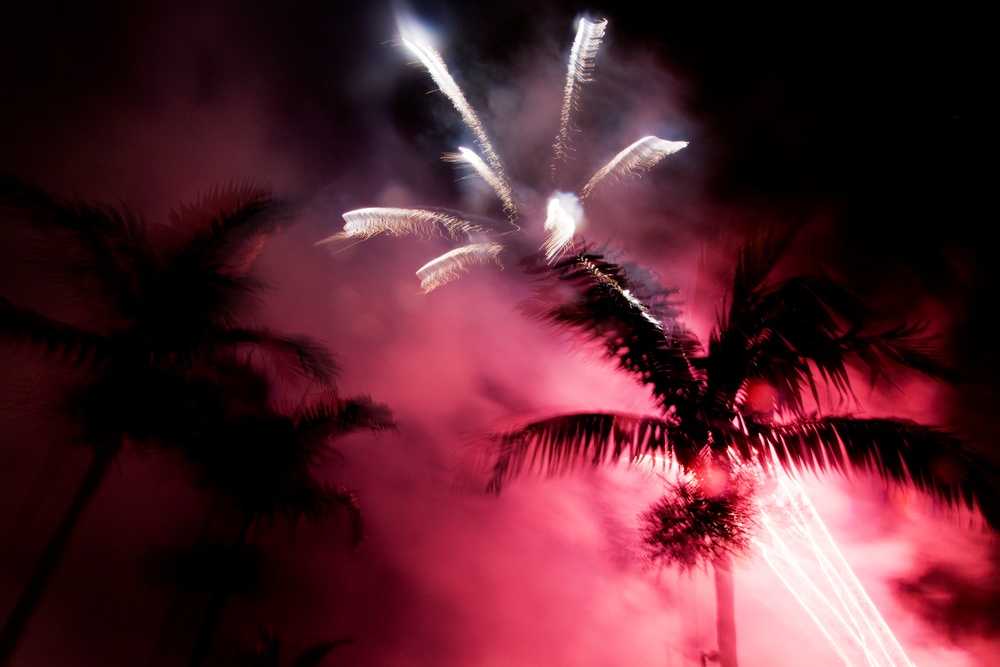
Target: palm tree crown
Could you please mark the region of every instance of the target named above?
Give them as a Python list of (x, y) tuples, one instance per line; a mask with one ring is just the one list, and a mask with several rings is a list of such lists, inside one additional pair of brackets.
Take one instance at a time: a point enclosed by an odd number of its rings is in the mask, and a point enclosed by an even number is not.
[[(769, 281), (791, 240), (792, 231), (760, 234), (745, 244), (737, 259), (726, 312), (719, 315), (706, 349), (682, 320), (671, 292), (632, 279), (624, 266), (610, 261), (581, 243), (554, 266), (558, 291), (546, 288), (528, 307), (532, 313), (600, 341), (619, 367), (649, 387), (661, 411), (655, 416), (614, 413), (569, 414), (513, 427), (493, 436), (499, 446), (488, 488), (495, 493), (525, 469), (563, 470), (584, 463), (596, 465), (660, 454), (686, 468), (694, 468), (706, 447), (720, 466), (730, 454), (747, 463), (774, 461), (789, 469), (839, 472), (866, 471), (893, 482), (910, 485), (950, 505), (980, 509), (992, 527), (1000, 526), (995, 490), (997, 475), (991, 462), (948, 431), (898, 418), (864, 418), (848, 413), (824, 414), (818, 409), (825, 398), (840, 406), (855, 404), (849, 367), (854, 362), (868, 369), (870, 380), (890, 380), (893, 366), (909, 368), (936, 379), (955, 382), (960, 377), (934, 353), (933, 340), (918, 326), (883, 326), (859, 296), (823, 272)], [(763, 405), (752, 399), (762, 387), (774, 398)]]

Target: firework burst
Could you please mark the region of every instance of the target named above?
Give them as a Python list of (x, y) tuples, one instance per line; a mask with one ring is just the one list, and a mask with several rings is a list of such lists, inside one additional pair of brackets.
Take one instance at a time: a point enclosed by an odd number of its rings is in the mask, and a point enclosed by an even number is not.
[[(508, 217), (506, 225), (484, 226), (471, 221), (467, 216), (447, 214), (425, 209), (363, 208), (344, 213), (345, 226), (341, 231), (318, 241), (316, 245), (334, 244), (347, 240), (363, 240), (378, 234), (431, 236), (435, 235), (465, 241), (466, 245), (451, 250), (425, 264), (417, 273), (424, 291), (429, 292), (457, 278), (474, 266), (499, 261), (504, 246), (499, 236), (519, 230), (517, 198), (496, 150), (476, 112), (436, 51), (419, 39), (402, 38), (402, 44), (416, 56), (443, 94), (447, 97), (473, 135), (479, 152), (467, 147), (458, 147), (456, 152), (445, 153), (443, 160), (470, 167), (494, 192)], [(650, 169), (667, 156), (685, 147), (687, 143), (646, 136), (624, 149), (593, 175), (577, 193), (554, 192), (548, 199), (544, 227), (547, 237), (542, 248), (550, 264), (571, 247), (583, 214), (582, 202), (602, 183), (619, 181)], [(605, 19), (593, 21), (583, 18), (578, 23), (576, 36), (568, 59), (559, 128), (553, 147), (552, 171), (554, 176), (560, 163), (566, 161), (573, 113), (579, 102), (581, 86), (592, 80), (598, 52), (607, 27)]]

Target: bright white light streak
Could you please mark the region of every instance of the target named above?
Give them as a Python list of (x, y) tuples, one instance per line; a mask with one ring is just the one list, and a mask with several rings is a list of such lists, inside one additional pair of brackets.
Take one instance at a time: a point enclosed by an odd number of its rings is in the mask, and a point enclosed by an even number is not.
[(576, 36), (569, 56), (560, 122), (560, 129), (554, 147), (554, 161), (552, 167), (553, 174), (557, 168), (555, 162), (565, 159), (569, 137), (571, 113), (578, 100), (580, 84), (590, 81), (597, 53), (606, 30), (607, 20), (590, 21), (582, 17), (579, 22)]
[(458, 153), (447, 153), (443, 156), (445, 161), (456, 163), (464, 163), (472, 167), (475, 171), (493, 190), (502, 203), (505, 211), (510, 216), (516, 215), (516, 209), (511, 188), (502, 178), (473, 151), (464, 147), (458, 147)]
[[(480, 148), (486, 157), (487, 161), (498, 179), (505, 184), (504, 188), (509, 189), (502, 164), (487, 135), (484, 128), (460, 87), (450, 74), (440, 55), (429, 46), (419, 41), (410, 41), (404, 37), (402, 41), (420, 60), (442, 92), (452, 103), (461, 116), (465, 124), (473, 133)], [(510, 215), (515, 216), (517, 211), (512, 211)]]
[(549, 234), (543, 246), (547, 259), (550, 263), (571, 242), (576, 231), (577, 225), (582, 219), (583, 211), (576, 196), (565, 193), (557, 193), (549, 199), (544, 229)]
[(427, 293), (457, 278), (466, 273), (471, 265), (485, 265), (491, 261), (495, 262), (498, 266), (502, 266), (498, 257), (503, 248), (500, 243), (492, 243), (472, 244), (455, 249), (444, 254), (421, 267), (416, 273), (421, 280), (421, 288)]
[(779, 469), (775, 471), (778, 489), (773, 496), (765, 497), (760, 504), (760, 521), (764, 534), (755, 541), (764, 558), (795, 598), (815, 621), (845, 664), (854, 667), (913, 667), (902, 648), (849, 567), (799, 483)]
[(598, 281), (606, 285), (614, 290), (624, 298), (635, 308), (636, 308), (645, 319), (658, 328), (663, 329), (662, 323), (655, 317), (651, 313), (648, 308), (627, 289), (622, 288), (620, 284), (612, 278), (599, 270), (592, 262), (581, 256), (577, 257), (577, 261)]
[(397, 236), (408, 235), (417, 235), (425, 237), (446, 235), (456, 239), (485, 231), (482, 227), (471, 221), (448, 214), (422, 209), (372, 207), (353, 210), (342, 214), (346, 224), (341, 232), (317, 241), (314, 245), (324, 245), (350, 239), (366, 239), (381, 233)]
[(647, 136), (635, 142), (623, 150), (593, 176), (580, 192), (580, 199), (585, 199), (601, 181), (608, 177), (617, 180), (634, 175), (638, 170), (648, 171), (665, 157), (682, 149), (687, 146), (688, 142), (677, 142), (664, 140), (654, 136)]

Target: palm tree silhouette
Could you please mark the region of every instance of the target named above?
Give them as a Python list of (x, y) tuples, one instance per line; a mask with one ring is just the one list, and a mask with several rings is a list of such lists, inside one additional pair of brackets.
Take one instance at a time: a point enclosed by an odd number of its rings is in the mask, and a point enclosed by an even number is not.
[[(515, 477), (531, 470), (559, 474), (578, 468), (662, 455), (687, 475), (675, 490), (679, 498), (664, 498), (645, 515), (647, 540), (653, 556), (690, 566), (700, 559), (710, 561), (716, 572), (719, 642), (716, 658), (723, 667), (736, 666), (736, 645), (730, 560), (747, 545), (741, 528), (750, 518), (739, 478), (744, 468), (757, 466), (821, 472), (863, 471), (926, 493), (952, 507), (978, 508), (992, 529), (1000, 528), (1000, 511), (996, 491), (1000, 476), (991, 461), (945, 430), (898, 418), (860, 417), (843, 410), (856, 403), (848, 364), (858, 363), (869, 371), (871, 381), (891, 380), (894, 365), (946, 382), (959, 379), (934, 353), (932, 341), (919, 326), (884, 326), (856, 294), (824, 272), (775, 279), (776, 266), (788, 248), (795, 230), (773, 230), (751, 236), (738, 253), (726, 311), (719, 315), (706, 349), (680, 318), (681, 312), (668, 291), (633, 278), (625, 266), (608, 260), (580, 241), (552, 267), (539, 258), (527, 263), (544, 277), (543, 287), (527, 309), (534, 315), (603, 343), (605, 355), (651, 390), (660, 414), (576, 413), (511, 426), (489, 436), (496, 449), (487, 489), (496, 494)], [(838, 408), (832, 415), (819, 411), (825, 397)], [(755, 400), (763, 388), (770, 401)]]
[(127, 210), (64, 200), (7, 174), (0, 174), (0, 219), (41, 235), (45, 257), (55, 264), (68, 289), (90, 317), (83, 325), (49, 316), (0, 297), (0, 335), (37, 344), (50, 355), (76, 368), (76, 383), (67, 393), (63, 409), (79, 418), (79, 442), (93, 451), (92, 460), (0, 634), (0, 666), (9, 664), (24, 631), (83, 514), (114, 462), (124, 453), (185, 445), (198, 429), (198, 420), (213, 422), (220, 384), (232, 380), (219, 371), (237, 357), (251, 359), (264, 370), (292, 370), (330, 387), (336, 366), (330, 354), (313, 340), (242, 323), (254, 295), (263, 285), (248, 272), (267, 235), (279, 226), (268, 190), (251, 184), (217, 188), (193, 204), (171, 213), (169, 224), (146, 225)]
[[(180, 452), (189, 463), (194, 487), (204, 490), (213, 499), (214, 515), (209, 517), (229, 540), (221, 545), (223, 557), (219, 575), (210, 579), (212, 592), (196, 636), (188, 664), (195, 667), (205, 662), (230, 594), (245, 587), (248, 570), (232, 565), (245, 562), (257, 551), (256, 538), (260, 530), (279, 518), (294, 525), (304, 521), (315, 523), (338, 514), (347, 514), (351, 527), (351, 545), (356, 548), (362, 543), (365, 531), (354, 491), (322, 482), (318, 475), (320, 464), (333, 453), (330, 442), (343, 435), (363, 429), (379, 432), (394, 428), (388, 409), (364, 397), (343, 399), (332, 389), (326, 389), (291, 411), (276, 410), (269, 396), (268, 379), (255, 369), (245, 365), (229, 372), (233, 377), (243, 372), (238, 399), (220, 414), (217, 422), (203, 425), (203, 432), (182, 442)], [(256, 385), (256, 390), (244, 391)]]

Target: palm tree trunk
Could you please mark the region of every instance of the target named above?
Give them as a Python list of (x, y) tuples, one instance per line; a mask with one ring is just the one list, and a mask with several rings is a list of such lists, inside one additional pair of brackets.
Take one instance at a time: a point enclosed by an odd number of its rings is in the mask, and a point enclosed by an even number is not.
[(737, 667), (737, 642), (736, 637), (734, 584), (732, 568), (732, 559), (728, 554), (713, 559), (713, 566), (716, 600), (716, 624), (718, 648), (718, 662), (721, 667)]
[(54, 534), (40, 557), (33, 573), (0, 633), (0, 667), (8, 667), (20, 643), (24, 631), (39, 604), (52, 576), (63, 557), (73, 534), (83, 513), (94, 497), (115, 459), (114, 451), (97, 451), (77, 489), (71, 504), (59, 523)]
[[(218, 584), (212, 594), (198, 630), (188, 662), (188, 667), (201, 667), (207, 657), (229, 597), (233, 589), (233, 581), (228, 577), (220, 577)], [(245, 517), (238, 537), (236, 541), (237, 547), (244, 548), (249, 544), (252, 535), (253, 521), (250, 517)]]

